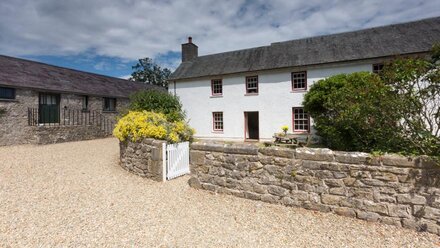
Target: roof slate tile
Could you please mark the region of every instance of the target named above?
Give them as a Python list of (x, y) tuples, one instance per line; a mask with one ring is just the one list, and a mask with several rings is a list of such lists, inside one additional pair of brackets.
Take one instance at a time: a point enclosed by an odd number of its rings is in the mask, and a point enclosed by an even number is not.
[(372, 28), (356, 31), (273, 43), (269, 46), (265, 46), (210, 55), (200, 56), (190, 61), (181, 63), (171, 76), (170, 80), (184, 79), (208, 76), (218, 76), (226, 74), (238, 73), (289, 67), (294, 67), (339, 62), (383, 57), (417, 53), (423, 53), (429, 51), (435, 42), (440, 42), (440, 17), (436, 17), (417, 21)]
[(166, 90), (160, 87), (132, 81), (111, 77), (54, 66), (42, 63), (0, 55), (0, 86), (4, 86), (35, 89), (37, 90), (72, 93), (89, 95), (127, 98), (131, 94), (137, 91), (145, 89), (153, 89)]

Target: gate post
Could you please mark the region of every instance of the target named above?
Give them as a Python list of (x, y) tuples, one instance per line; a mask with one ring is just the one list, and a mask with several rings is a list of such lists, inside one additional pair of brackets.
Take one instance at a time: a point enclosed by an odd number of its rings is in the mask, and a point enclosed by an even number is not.
[(164, 183), (167, 179), (167, 168), (166, 170), (167, 164), (167, 143), (163, 143), (162, 146), (162, 160), (163, 164), (162, 169), (163, 169), (162, 174), (162, 180)]

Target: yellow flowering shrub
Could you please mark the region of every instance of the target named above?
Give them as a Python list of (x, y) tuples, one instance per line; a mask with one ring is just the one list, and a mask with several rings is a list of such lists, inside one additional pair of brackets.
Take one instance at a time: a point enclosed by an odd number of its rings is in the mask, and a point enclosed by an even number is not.
[(159, 113), (144, 111), (131, 111), (119, 120), (113, 131), (113, 135), (121, 141), (129, 140), (133, 141), (137, 141), (143, 138), (151, 138), (163, 140), (167, 140), (169, 142), (174, 143), (186, 141), (191, 141), (194, 133), (194, 130), (188, 126), (185, 122), (181, 121), (171, 122), (167, 121), (166, 117), (163, 113)]

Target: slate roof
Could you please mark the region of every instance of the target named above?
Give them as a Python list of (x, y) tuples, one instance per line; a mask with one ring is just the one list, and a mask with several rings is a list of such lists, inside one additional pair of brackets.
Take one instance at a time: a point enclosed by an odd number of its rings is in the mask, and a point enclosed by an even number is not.
[(274, 43), (269, 46), (265, 46), (197, 57), (190, 61), (181, 63), (171, 76), (170, 80), (174, 80), (207, 76), (215, 76), (227, 74), (273, 69), (278, 68), (302, 66), (357, 60), (424, 52), (429, 51), (433, 44), (440, 41), (440, 17), (436, 17), (412, 22), (378, 27), (356, 31), (294, 40)]
[(0, 55), (0, 85), (21, 88), (27, 88), (45, 91), (72, 93), (88, 95), (126, 98), (131, 94), (138, 90), (154, 88), (159, 89), (163, 88), (138, 82), (135, 82), (117, 78), (69, 69), (32, 61), (16, 58)]

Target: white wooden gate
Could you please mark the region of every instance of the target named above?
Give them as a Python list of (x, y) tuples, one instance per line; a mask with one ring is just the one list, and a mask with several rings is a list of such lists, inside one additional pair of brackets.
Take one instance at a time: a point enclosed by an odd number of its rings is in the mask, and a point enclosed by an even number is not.
[(164, 175), (167, 175), (164, 179), (168, 180), (190, 173), (189, 164), (189, 142), (181, 142), (183, 143), (169, 144), (163, 144), (163, 151), (164, 171)]

